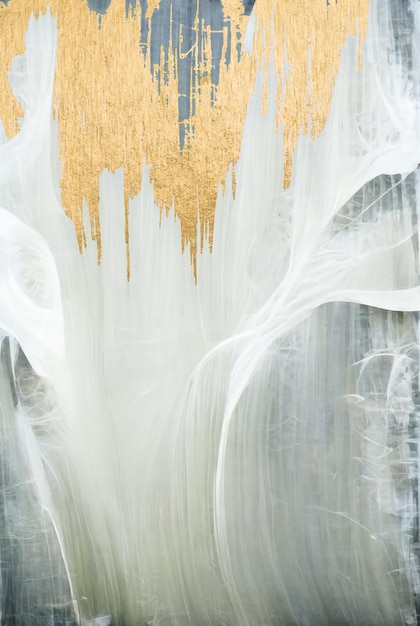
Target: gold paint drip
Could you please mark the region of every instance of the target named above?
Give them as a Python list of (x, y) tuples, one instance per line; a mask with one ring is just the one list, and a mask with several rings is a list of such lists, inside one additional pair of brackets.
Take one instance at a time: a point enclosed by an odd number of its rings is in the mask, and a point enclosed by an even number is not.
[[(255, 46), (260, 64), (264, 58), (266, 79), (263, 111), (266, 110), (268, 98), (267, 89), (268, 66), (271, 52), (279, 79), (278, 97), (278, 124), (284, 124), (283, 148), (285, 161), (284, 182), (285, 188), (290, 184), (293, 155), (297, 139), (301, 133), (310, 135), (313, 140), (321, 134), (327, 120), (334, 85), (338, 73), (342, 48), (348, 36), (359, 37), (359, 69), (361, 65), (362, 43), (366, 35), (370, 0), (331, 0), (328, 6), (326, 0), (287, 0), (278, 1), (268, 0), (257, 0), (255, 7), (257, 27)], [(283, 93), (281, 85), (285, 85)]]
[(4, 129), (7, 137), (12, 137), (19, 131), (19, 118), (22, 118), (24, 113), (22, 106), (14, 97), (8, 79), (8, 72), (10, 71), (13, 59), (15, 56), (24, 54), (25, 50), (24, 36), (28, 26), (28, 21), (31, 14), (38, 18), (41, 8), (45, 6), (45, 2), (35, 0), (28, 2), (14, 3), (13, 6), (7, 6), (1, 3), (0, 6), (0, 91), (1, 95), (0, 110), (0, 116), (3, 122)]
[[(278, 123), (284, 125), (285, 183), (290, 181), (293, 150), (299, 134), (310, 132), (312, 139), (319, 135), (326, 122), (334, 83), (339, 67), (341, 49), (348, 35), (365, 35), (369, 0), (340, 0), (327, 8), (325, 0), (258, 0), (255, 5), (257, 25), (253, 55), (244, 54), (238, 59), (237, 46), (241, 44), (248, 23), (240, 0), (221, 0), (225, 18), (223, 59), (230, 55), (229, 66), (222, 59), (218, 86), (211, 83), (213, 59), (210, 27), (199, 23), (198, 10), (194, 26), (195, 43), (182, 54), (192, 55), (193, 65), (190, 98), (194, 115), (184, 121), (186, 131), (184, 148), (180, 147), (178, 102), (179, 93), (177, 60), (169, 44), (166, 56), (162, 46), (160, 63), (150, 72), (150, 42), (153, 13), (159, 8), (160, 0), (149, 0), (145, 16), (149, 24), (148, 41), (144, 55), (139, 51), (140, 9), (126, 15), (125, 0), (113, 0), (98, 29), (98, 16), (90, 11), (85, 0), (10, 0), (7, 6), (0, 4), (0, 85), (2, 92), (0, 111), (7, 135), (11, 138), (17, 131), (22, 109), (11, 92), (7, 77), (13, 57), (24, 52), (24, 35), (32, 12), (36, 17), (49, 6), (52, 14), (57, 17), (58, 37), (55, 84), (55, 106), (59, 124), (62, 203), (67, 214), (74, 222), (80, 251), (86, 246), (83, 218), (84, 201), (89, 211), (91, 238), (96, 241), (99, 263), (101, 256), (99, 208), (99, 177), (104, 168), (114, 172), (123, 166), (125, 183), (124, 202), (128, 276), (129, 272), (129, 202), (141, 189), (142, 163), (150, 164), (156, 204), (167, 214), (173, 205), (181, 225), (182, 249), (189, 245), (195, 275), (198, 247), (202, 250), (206, 238), (212, 248), (215, 206), (219, 184), (223, 187), (227, 171), (238, 159), (248, 102), (253, 90), (257, 66), (264, 58), (267, 72), (270, 49), (282, 85), (284, 68), (288, 67), (284, 93), (279, 89)], [(308, 44), (311, 62), (308, 66)], [(197, 223), (200, 231), (198, 246)]]
[[(175, 57), (169, 45), (166, 73), (163, 80), (165, 61), (163, 47), (161, 61), (153, 79), (150, 70), (150, 51), (146, 49), (146, 59), (139, 51), (140, 9), (126, 16), (125, 0), (113, 0), (107, 13), (102, 17), (99, 30), (97, 15), (89, 10), (85, 0), (51, 0), (37, 3), (44, 9), (50, 4), (52, 14), (57, 17), (58, 45), (55, 85), (55, 98), (59, 127), (62, 174), (61, 186), (63, 207), (74, 222), (80, 250), (87, 244), (83, 224), (83, 201), (89, 209), (91, 238), (97, 242), (99, 262), (101, 257), (99, 207), (99, 175), (105, 168), (113, 172), (124, 166), (125, 187), (126, 242), (128, 256), (128, 201), (140, 192), (143, 161), (150, 164), (156, 204), (167, 213), (173, 204), (181, 223), (182, 247), (189, 246), (195, 274), (197, 247), (197, 224), (199, 220), (201, 250), (206, 237), (212, 247), (215, 205), (218, 187), (224, 180), (230, 165), (235, 163), (239, 155), (241, 135), (253, 81), (252, 61), (248, 55), (240, 63), (234, 50), (245, 30), (247, 18), (238, 15), (238, 2), (233, 2), (235, 17), (232, 28), (238, 36), (231, 38), (231, 64), (221, 63), (219, 85), (214, 87), (209, 79), (213, 65), (210, 28), (195, 23), (196, 42), (188, 54), (195, 55), (194, 72), (197, 77), (191, 95), (195, 111), (194, 119), (187, 123), (185, 148), (180, 150), (178, 108), (178, 78)], [(9, 137), (17, 130), (17, 118), (23, 114), (10, 91), (6, 76), (13, 56), (24, 52), (23, 38), (34, 4), (32, 0), (12, 0), (1, 11), (2, 27), (9, 23), (8, 38), (0, 33), (2, 43), (0, 75), (5, 87), (1, 110)], [(149, 19), (149, 43), (153, 11), (158, 8), (159, 0), (151, 0), (145, 16)], [(205, 35), (199, 38), (199, 26)]]
[(147, 18), (145, 19), (150, 19), (153, 15), (154, 11), (158, 8), (161, 0), (148, 0), (148, 4), (145, 16)]

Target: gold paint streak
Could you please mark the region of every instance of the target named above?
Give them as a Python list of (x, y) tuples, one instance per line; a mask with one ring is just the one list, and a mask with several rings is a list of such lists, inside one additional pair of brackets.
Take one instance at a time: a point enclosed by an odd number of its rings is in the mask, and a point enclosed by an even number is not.
[[(129, 279), (129, 201), (142, 189), (142, 163), (149, 164), (156, 204), (166, 216), (173, 205), (181, 225), (182, 251), (188, 245), (195, 276), (197, 254), (207, 240), (212, 250), (215, 206), (219, 184), (224, 189), (226, 173), (232, 165), (232, 184), (235, 192), (235, 165), (238, 159), (248, 102), (254, 88), (256, 72), (260, 68), (267, 74), (271, 53), (279, 78), (278, 123), (284, 127), (285, 186), (290, 182), (294, 148), (300, 132), (309, 133), (313, 139), (321, 133), (326, 121), (342, 48), (347, 36), (359, 34), (359, 63), (361, 46), (366, 31), (369, 0), (340, 0), (327, 8), (325, 0), (257, 0), (255, 7), (257, 23), (253, 55), (245, 54), (238, 60), (237, 46), (243, 39), (248, 22), (240, 0), (221, 0), (225, 19), (222, 60), (230, 49), (230, 64), (221, 61), (219, 85), (212, 84), (211, 73), (213, 62), (210, 27), (200, 24), (198, 10), (194, 26), (196, 37), (191, 48), (181, 52), (194, 58), (191, 74), (191, 105), (194, 115), (180, 122), (185, 125), (185, 145), (181, 151), (179, 140), (178, 100), (179, 96), (177, 60), (170, 46), (166, 57), (162, 46), (160, 63), (150, 71), (150, 43), (151, 19), (161, 0), (149, 0), (146, 16), (150, 23), (145, 56), (139, 50), (140, 8), (126, 16), (125, 0), (113, 0), (98, 29), (98, 16), (88, 9), (86, 0), (11, 0), (7, 6), (0, 4), (0, 86), (2, 90), (1, 116), (8, 136), (16, 134), (23, 111), (11, 92), (7, 75), (15, 55), (24, 53), (24, 35), (32, 12), (36, 17), (49, 6), (57, 20), (58, 36), (55, 82), (55, 111), (59, 123), (62, 201), (66, 214), (74, 221), (79, 250), (87, 246), (87, 239), (83, 224), (83, 213), (87, 206), (90, 220), (90, 238), (96, 242), (99, 263), (101, 259), (99, 204), (99, 177), (104, 168), (114, 173), (120, 166), (124, 168), (125, 241), (127, 249), (127, 275)], [(268, 86), (266, 77), (263, 111), (268, 101)]]
[(1, 118), (3, 122), (4, 129), (7, 137), (13, 137), (19, 130), (18, 119), (23, 117), (23, 106), (14, 98), (8, 79), (8, 73), (11, 69), (13, 58), (18, 55), (23, 55), (25, 51), (25, 47), (24, 36), (28, 26), (29, 17), (33, 14), (38, 17), (42, 7), (44, 7), (45, 2), (35, 0), (32, 2), (23, 2), (10, 8), (3, 4), (0, 4), (0, 83), (1, 103)]
[(147, 9), (145, 15), (146, 19), (151, 19), (154, 12), (159, 6), (161, 0), (148, 0), (148, 4)]
[[(291, 183), (292, 159), (297, 139), (301, 133), (309, 134), (313, 140), (321, 134), (327, 120), (334, 84), (339, 69), (341, 50), (348, 36), (358, 37), (359, 45), (359, 69), (361, 65), (362, 44), (366, 34), (370, 0), (330, 0), (330, 7), (325, 0), (283, 0), (279, 2), (271, 0), (257, 0), (255, 7), (257, 26), (256, 44), (257, 56), (260, 62), (264, 59), (264, 69), (266, 76), (263, 104), (263, 111), (267, 111), (268, 93), (267, 80), (268, 66), (271, 52), (281, 88), (285, 66), (287, 69), (284, 93), (278, 93), (278, 124), (284, 125), (284, 183), (286, 187)], [(271, 24), (273, 35), (269, 34)]]
[[(175, 58), (170, 48), (167, 63), (169, 70), (163, 78), (165, 62), (163, 47), (159, 65), (155, 70), (155, 82), (151, 77), (149, 59), (139, 55), (140, 11), (127, 20), (124, 0), (113, 0), (98, 29), (97, 16), (86, 9), (85, 0), (67, 2), (65, 12), (59, 8), (57, 15), (59, 34), (55, 90), (58, 113), (63, 177), (61, 182), (63, 204), (69, 215), (79, 223), (78, 236), (81, 242), (81, 204), (85, 198), (91, 218), (91, 238), (97, 242), (99, 261), (101, 252), (99, 221), (99, 175), (105, 167), (112, 172), (124, 166), (127, 261), (129, 260), (128, 201), (139, 193), (141, 186), (141, 167), (143, 162), (151, 164), (150, 178), (154, 186), (156, 203), (167, 215), (173, 203), (181, 225), (182, 249), (188, 245), (195, 274), (197, 249), (203, 249), (206, 234), (212, 247), (215, 205), (218, 185), (223, 181), (230, 164), (238, 157), (248, 98), (236, 106), (236, 95), (246, 83), (248, 96), (252, 93), (251, 59), (242, 64), (232, 58), (231, 68), (223, 67), (215, 105), (211, 82), (201, 81), (193, 77), (191, 97), (195, 104), (196, 114), (193, 120), (187, 120), (186, 148), (181, 152), (179, 140), (178, 101), (179, 90)], [(186, 53), (196, 55), (195, 76), (210, 76), (212, 61), (210, 32), (199, 42), (198, 14), (195, 26), (197, 36), (192, 50)], [(198, 62), (198, 45), (202, 45), (202, 62)], [(197, 241), (197, 222), (200, 226), (200, 245)], [(160, 80), (160, 93), (156, 87)]]

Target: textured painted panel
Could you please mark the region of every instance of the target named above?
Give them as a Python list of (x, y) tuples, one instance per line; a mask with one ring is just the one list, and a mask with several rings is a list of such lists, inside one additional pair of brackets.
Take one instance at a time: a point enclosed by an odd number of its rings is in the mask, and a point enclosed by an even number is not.
[[(126, 218), (127, 272), (129, 277), (129, 201), (140, 191), (142, 162), (150, 163), (156, 203), (162, 211), (169, 211), (173, 203), (181, 225), (182, 250), (188, 244), (196, 277), (196, 255), (207, 239), (212, 249), (216, 199), (219, 185), (224, 186), (227, 173), (237, 162), (247, 106), (254, 86), (256, 69), (265, 58), (266, 71), (271, 51), (279, 78), (278, 94), (279, 120), (285, 126), (285, 184), (289, 185), (293, 148), (301, 130), (318, 136), (325, 123), (342, 47), (348, 35), (355, 35), (357, 26), (363, 39), (367, 21), (368, 0), (342, 0), (329, 8), (323, 0), (312, 1), (297, 11), (294, 2), (277, 3), (261, 0), (256, 9), (257, 37), (255, 55), (243, 52), (243, 42), (248, 22), (241, 0), (213, 3), (209, 0), (185, 3), (166, 0), (148, 5), (145, 0), (128, 8), (124, 1), (89, 6), (100, 13), (99, 20), (83, 0), (50, 3), (52, 14), (57, 16), (58, 40), (55, 81), (55, 104), (59, 128), (62, 169), (62, 200), (66, 212), (74, 221), (80, 251), (88, 244), (83, 223), (83, 207), (86, 202), (90, 218), (90, 237), (96, 241), (99, 263), (102, 251), (99, 212), (99, 175), (105, 168), (113, 171), (124, 166), (125, 182), (124, 210)], [(18, 129), (17, 120), (23, 110), (10, 93), (7, 76), (12, 58), (23, 51), (23, 37), (30, 14), (44, 11), (49, 3), (39, 0), (13, 1), (0, 13), (3, 35), (2, 68), (5, 103), (3, 119), (9, 137)], [(273, 42), (268, 43), (268, 29), (273, 29)]]
[(0, 4), (0, 116), (5, 127), (0, 139), (0, 584), (2, 624), (25, 626), (146, 626), (279, 626), (402, 626), (417, 623), (419, 588), (419, 358), (418, 313), (420, 309), (418, 213), (420, 147), (419, 79), (420, 10), (417, 0), (302, 2), (257, 0), (249, 16), (239, 1), (188, 3), (113, 1), (108, 6), (73, 0), (50, 3), (11, 0)]

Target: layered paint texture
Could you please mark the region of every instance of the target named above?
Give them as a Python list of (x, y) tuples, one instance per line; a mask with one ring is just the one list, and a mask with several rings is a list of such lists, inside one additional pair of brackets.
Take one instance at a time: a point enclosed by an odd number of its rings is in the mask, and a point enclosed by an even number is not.
[[(195, 275), (197, 250), (202, 250), (206, 241), (212, 250), (216, 201), (219, 184), (224, 188), (227, 171), (236, 165), (239, 155), (246, 112), (255, 82), (257, 69), (264, 67), (267, 76), (269, 58), (273, 59), (278, 77), (278, 120), (285, 125), (286, 185), (289, 181), (292, 155), (299, 132), (311, 132), (313, 137), (318, 136), (325, 123), (344, 41), (359, 29), (360, 42), (365, 36), (369, 0), (343, 0), (328, 8), (324, 0), (309, 1), (297, 10), (295, 2), (274, 3), (270, 0), (260, 2), (255, 9), (256, 34), (254, 55), (244, 50), (249, 8), (240, 0), (176, 2), (172, 0), (129, 2), (122, 0), (106, 2), (27, 0), (11, 0), (0, 12), (1, 43), (0, 80), (4, 90), (2, 117), (7, 137), (17, 133), (24, 106), (12, 91), (8, 78), (12, 59), (24, 51), (24, 37), (30, 16), (40, 17), (48, 9), (56, 19), (57, 29), (54, 81), (53, 110), (58, 122), (62, 204), (67, 214), (74, 222), (80, 251), (86, 246), (88, 236), (96, 242), (99, 263), (102, 255), (99, 203), (99, 178), (104, 169), (114, 172), (122, 166), (124, 173), (124, 205), (128, 276), (130, 271), (129, 246), (129, 201), (139, 193), (142, 186), (142, 164), (149, 164), (155, 202), (167, 215), (172, 207), (181, 225), (181, 245), (189, 248)], [(88, 211), (91, 226), (87, 230), (83, 223), (83, 209)], [(267, 106), (267, 84), (262, 108)], [(235, 192), (235, 179), (230, 184)]]
[(419, 360), (417, 312), (420, 308), (418, 222), (420, 115), (418, 104), (420, 15), (417, 1), (384, 0), (299, 3), (257, 1), (253, 9), (238, 2), (198, 2), (189, 13), (176, 2), (10, 2), (1, 4), (0, 31), (14, 33), (1, 58), (0, 233), (0, 303), (1, 589), (3, 623), (27, 626), (52, 624), (200, 626), (382, 625), (415, 624), (418, 589), (418, 460)]

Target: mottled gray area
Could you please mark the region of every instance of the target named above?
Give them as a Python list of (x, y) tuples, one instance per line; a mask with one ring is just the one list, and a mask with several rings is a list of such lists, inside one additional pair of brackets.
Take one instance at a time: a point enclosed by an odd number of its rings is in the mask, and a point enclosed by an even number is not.
[[(59, 544), (51, 519), (42, 507), (32, 477), (32, 468), (29, 463), (27, 453), (22, 444), (22, 425), (18, 417), (24, 413), (29, 423), (34, 424), (48, 411), (49, 402), (41, 381), (31, 367), (20, 347), (11, 350), (15, 340), (2, 336), (0, 343), (0, 558), (0, 589), (2, 597), (0, 612), (2, 626), (75, 626), (76, 622), (72, 607), (70, 588)], [(34, 434), (42, 439), (42, 432), (35, 426)]]

